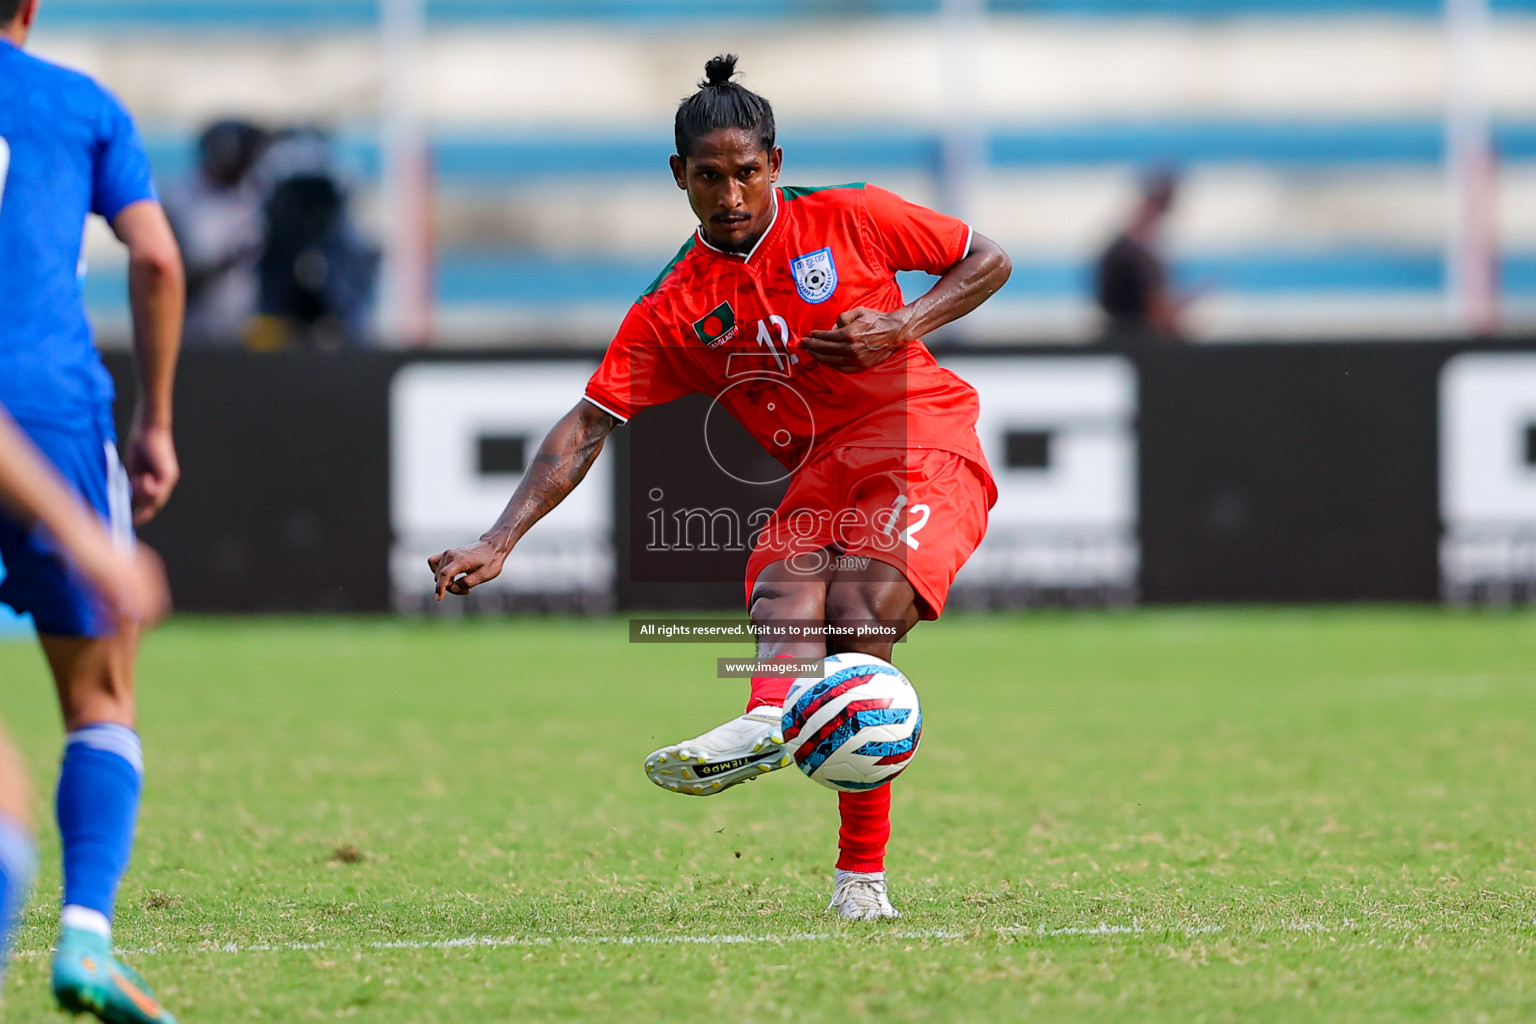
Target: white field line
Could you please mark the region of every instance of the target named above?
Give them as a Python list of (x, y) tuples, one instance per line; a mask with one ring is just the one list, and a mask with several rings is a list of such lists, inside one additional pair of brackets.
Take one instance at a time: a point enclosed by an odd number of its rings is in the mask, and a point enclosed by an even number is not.
[[(120, 951), (128, 956), (198, 953), (235, 954), (239, 953), (374, 950), (447, 950), (469, 948), (531, 948), (557, 946), (647, 946), (692, 945), (704, 946), (813, 943), (830, 942), (847, 938), (871, 938), (903, 941), (1075, 937), (1118, 936), (1152, 934), (1191, 937), (1229, 932), (1225, 926), (1164, 927), (1133, 925), (1099, 925), (1083, 927), (1002, 927), (983, 932), (936, 929), (856, 932), (801, 932), (753, 934), (506, 936), (473, 936), (436, 940), (400, 940), (365, 943), (361, 947), (323, 942), (299, 943), (212, 944), (183, 948), (149, 947)], [(1380, 927), (1346, 920), (1341, 927), (1331, 927), (1317, 922), (1294, 921), (1280, 926), (1230, 930), (1235, 934), (1273, 932), (1321, 933), (1375, 931)], [(49, 951), (31, 950), (15, 952), (17, 958), (45, 956)]]

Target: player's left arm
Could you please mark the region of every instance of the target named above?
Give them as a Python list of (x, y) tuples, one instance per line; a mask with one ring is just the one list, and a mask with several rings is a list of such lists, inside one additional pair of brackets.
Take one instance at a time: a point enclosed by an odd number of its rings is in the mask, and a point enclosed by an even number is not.
[(856, 372), (876, 365), (888, 358), (895, 350), (971, 312), (998, 291), (1011, 275), (1011, 259), (997, 243), (978, 233), (973, 233), (968, 253), (942, 273), (932, 288), (919, 298), (889, 313), (860, 306), (841, 313), (834, 329), (810, 332), (802, 341), (802, 347), (820, 361), (844, 372)]
[(185, 277), (179, 248), (162, 206), (154, 200), (143, 200), (126, 206), (110, 221), (113, 231), (129, 250), (129, 293), (135, 349), (139, 375), (139, 401), (128, 441), (126, 465), (131, 482), (136, 525), (150, 521), (165, 504), (179, 479), (180, 471), (172, 433), (172, 392), (181, 339), (185, 304)]

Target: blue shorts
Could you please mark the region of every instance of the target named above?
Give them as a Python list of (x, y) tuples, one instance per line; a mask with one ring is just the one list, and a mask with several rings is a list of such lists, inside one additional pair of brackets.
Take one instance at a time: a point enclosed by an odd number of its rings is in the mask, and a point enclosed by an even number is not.
[[(0, 556), (6, 573), (0, 583), (0, 601), (20, 613), (30, 613), (39, 634), (88, 638), (109, 635), (116, 630), (113, 619), (92, 588), (65, 563), (55, 543), (45, 530), (28, 526), (0, 512)], [(133, 539), (130, 484), (117, 452), (115, 432), (109, 416), (104, 413), (92, 428), (69, 430), (22, 421), (21, 427), (52, 465), (107, 525), (114, 538), (126, 546)]]

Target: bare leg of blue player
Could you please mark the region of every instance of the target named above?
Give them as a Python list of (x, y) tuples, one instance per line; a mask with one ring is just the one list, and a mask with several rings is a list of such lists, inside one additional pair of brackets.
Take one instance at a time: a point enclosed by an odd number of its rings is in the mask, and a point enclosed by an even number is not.
[(53, 964), (53, 991), (61, 1008), (75, 1013), (90, 1012), (108, 1024), (175, 1024), (140, 977), (112, 954), (112, 921), (117, 889), (130, 860), (143, 773), (142, 749), (135, 729), (134, 666), (138, 637), (129, 629), (105, 637), (42, 637), (42, 644), (54, 676), (67, 733), (55, 805), (63, 850), (64, 898), (60, 936)]

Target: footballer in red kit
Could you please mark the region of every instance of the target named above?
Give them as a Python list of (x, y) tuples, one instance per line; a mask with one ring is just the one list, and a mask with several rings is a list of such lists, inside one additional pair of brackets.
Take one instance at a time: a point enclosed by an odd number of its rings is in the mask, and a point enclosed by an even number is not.
[(895, 271), (920, 270), (939, 275), (966, 258), (974, 235), (964, 223), (863, 183), (817, 188), (774, 188), (772, 223), (749, 252), (735, 253), (713, 247), (701, 228), (632, 308), (586, 390), (586, 399), (623, 421), (645, 407), (694, 393), (711, 394), (791, 475), (791, 489), (748, 563), (747, 597), (764, 567), (787, 558), (835, 547), (840, 554), (896, 560), (916, 589), (923, 617), (936, 618), (955, 573), (980, 540), (995, 492), (974, 428), (979, 408), (975, 390), (938, 364), (921, 341), (904, 345), (879, 364), (852, 374), (803, 352), (801, 339), (837, 327), (839, 315), (854, 306), (888, 313), (904, 305)]
[[(438, 595), (463, 593), (496, 576), (520, 537), (580, 481), (612, 429), (647, 407), (699, 392), (714, 397), (784, 469), (790, 481), (786, 495), (758, 533), (747, 567), (745, 594), (753, 624), (809, 622), (841, 627), (824, 637), (758, 640), (758, 659), (856, 652), (891, 660), (893, 634), (859, 629), (859, 624), (892, 624), (897, 639), (921, 620), (939, 616), (956, 573), (979, 544), (997, 493), (975, 432), (979, 404), (974, 388), (938, 365), (920, 338), (980, 305), (1006, 281), (1011, 267), (1004, 251), (964, 223), (864, 183), (804, 188), (777, 185), (782, 159), (769, 102), (733, 81), (736, 58), (711, 59), (700, 88), (677, 111), (672, 171), (701, 225), (628, 313), (577, 406), (550, 431), (499, 521), (477, 542), (430, 558)], [(778, 728), (791, 678), (755, 677), (746, 713), (702, 735), (656, 751), (644, 762), (650, 780), (670, 791), (708, 796), (789, 764)], [(839, 794), (842, 823), (831, 908), (850, 920), (895, 917), (883, 871), (892, 787)], [(895, 275), (920, 270), (939, 278), (923, 296), (905, 303)]]

